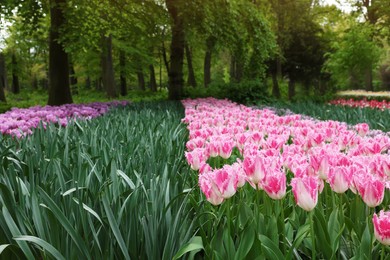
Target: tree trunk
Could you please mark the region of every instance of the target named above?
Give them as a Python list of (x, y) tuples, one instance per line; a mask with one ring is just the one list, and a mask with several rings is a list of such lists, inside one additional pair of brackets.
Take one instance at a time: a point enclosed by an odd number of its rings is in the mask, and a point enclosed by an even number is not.
[(152, 92), (156, 92), (157, 90), (157, 84), (156, 79), (155, 72), (153, 64), (151, 64), (150, 66), (149, 64), (150, 77), (150, 81), (149, 85)]
[(18, 73), (18, 68), (17, 70), (18, 65), (16, 57), (16, 56), (13, 52), (12, 57), (12, 93), (16, 94), (20, 93), (20, 89)]
[(76, 76), (75, 73), (73, 62), (69, 62), (70, 79), (71, 90), (72, 94), (78, 94), (78, 86), (77, 88), (78, 81)]
[(168, 75), (169, 73), (169, 62), (167, 56), (166, 50), (164, 42), (162, 42), (162, 46), (161, 50), (164, 63), (167, 73)]
[(103, 87), (106, 91), (107, 96), (110, 98), (114, 98), (118, 97), (115, 85), (114, 70), (113, 66), (112, 49), (112, 36), (110, 35), (108, 36), (104, 36), (102, 37), (103, 47), (101, 59), (102, 73), (102, 79)]
[(172, 34), (170, 54), (170, 67), (168, 75), (169, 80), (168, 83), (168, 98), (171, 100), (180, 100), (182, 96), (184, 79), (183, 81), (184, 46), (185, 44), (185, 39), (183, 18), (176, 6), (175, 0), (166, 0), (166, 4), (171, 17), (173, 21), (171, 28)]
[(190, 49), (188, 45), (189, 44), (185, 44), (185, 50), (187, 63), (188, 69), (188, 75), (187, 84), (195, 88), (197, 84), (196, 82), (195, 75), (193, 67), (192, 58), (192, 54)]
[(124, 51), (120, 51), (119, 54), (120, 73), (120, 92), (122, 96), (126, 96), (128, 92), (127, 91), (126, 71), (126, 55)]
[(90, 89), (91, 87), (91, 80), (89, 76), (87, 76), (85, 83), (85, 87), (86, 89)]
[(373, 84), (372, 80), (373, 76), (372, 75), (372, 70), (370, 65), (366, 70), (365, 75), (365, 87), (366, 91), (373, 91)]
[(140, 90), (145, 91), (145, 81), (144, 74), (142, 68), (139, 68), (137, 72), (138, 84), (138, 86)]
[(60, 29), (66, 22), (64, 17), (63, 8), (65, 8), (66, 0), (50, 0), (50, 11), (51, 23), (49, 37), (49, 92), (48, 105), (60, 105), (68, 103), (73, 103), (69, 82), (68, 56), (63, 47), (59, 42), (60, 38)]
[(5, 102), (6, 102), (5, 92), (4, 91), (7, 86), (7, 78), (5, 62), (5, 58), (3, 53), (0, 53), (0, 101)]
[(291, 78), (290, 77), (288, 84), (288, 100), (290, 100), (290, 101), (294, 98), (295, 94), (295, 80)]
[(272, 91), (272, 96), (278, 99), (281, 97), (280, 90), (277, 77), (277, 72), (272, 72), (272, 80), (273, 84)]
[(230, 80), (231, 82), (235, 81), (236, 77), (236, 60), (234, 55), (232, 55), (230, 61), (230, 70), (229, 68)]
[(214, 45), (214, 40), (212, 37), (208, 37), (208, 38), (206, 41), (206, 51), (204, 61), (204, 86), (207, 87), (211, 82), (211, 64), (212, 52)]

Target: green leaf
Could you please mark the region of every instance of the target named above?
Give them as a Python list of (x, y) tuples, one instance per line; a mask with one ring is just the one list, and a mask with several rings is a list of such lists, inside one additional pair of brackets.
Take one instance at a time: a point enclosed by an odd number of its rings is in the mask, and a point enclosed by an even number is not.
[(91, 260), (91, 258), (90, 254), (82, 238), (77, 232), (72, 225), (68, 219), (57, 205), (43, 189), (39, 187), (39, 191), (43, 200), (47, 205), (46, 207), (51, 211), (59, 222), (65, 229), (72, 238), (76, 245), (84, 255), (86, 257)]
[(332, 250), (330, 243), (330, 239), (327, 226), (323, 215), (321, 211), (315, 209), (314, 216), (315, 216), (314, 220), (316, 239), (317, 243), (316, 244), (320, 249), (321, 252), (325, 255), (327, 259), (330, 259), (333, 253)]
[(277, 245), (271, 240), (267, 237), (263, 235), (259, 235), (259, 240), (260, 238), (262, 248), (265, 255), (267, 259), (278, 260), (284, 260), (285, 258), (283, 254)]
[(372, 243), (371, 234), (368, 223), (367, 224), (362, 236), (361, 242), (359, 246), (360, 255), (361, 259), (371, 259), (371, 247)]
[(0, 246), (0, 256), (4, 250), (9, 246), (12, 244), (3, 244), (1, 245)]
[(34, 236), (30, 236), (24, 235), (25, 236), (20, 236), (14, 237), (15, 240), (20, 241), (28, 241), (36, 244), (40, 246), (45, 250), (49, 252), (51, 255), (57, 259), (65, 260), (66, 258), (55, 248), (50, 244), (44, 240)]
[(203, 244), (202, 238), (199, 236), (195, 236), (187, 243), (183, 245), (175, 255), (173, 258), (173, 260), (179, 259), (181, 257), (185, 254), (189, 252), (198, 252), (203, 249), (204, 249)]
[(234, 258), (236, 260), (245, 259), (247, 255), (251, 249), (254, 243), (256, 233), (252, 226), (248, 226), (242, 233), (241, 235), (242, 239), (239, 244), (237, 251)]
[(292, 259), (292, 255), (297, 248), (299, 248), (299, 247), (303, 241), (307, 236), (310, 232), (310, 225), (311, 224), (307, 223), (306, 224), (300, 227), (299, 228), (295, 237), (295, 239), (288, 252), (287, 255), (286, 259)]
[[(21, 233), (19, 229), (13, 219), (8, 210), (5, 206), (3, 206), (2, 211), (4, 218), (9, 229), (13, 236), (17, 236), (21, 235)], [(33, 259), (35, 258), (31, 250), (26, 242), (22, 241), (16, 241), (19, 246), (27, 258), (28, 259)]]
[(116, 238), (119, 245), (125, 258), (126, 259), (130, 259), (129, 253), (128, 252), (127, 247), (122, 236), (118, 225), (116, 220), (115, 219), (112, 211), (109, 205), (108, 199), (107, 196), (103, 196), (102, 199), (103, 205), (109, 222), (111, 229), (114, 234), (115, 238)]

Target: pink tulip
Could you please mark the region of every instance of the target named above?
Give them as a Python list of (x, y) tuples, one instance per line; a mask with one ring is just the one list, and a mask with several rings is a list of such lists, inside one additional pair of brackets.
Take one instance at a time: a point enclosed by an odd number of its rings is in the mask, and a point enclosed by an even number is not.
[(213, 185), (210, 179), (210, 174), (206, 173), (205, 173), (199, 176), (199, 184), (201, 191), (205, 194), (206, 198), (210, 203), (214, 205), (218, 205), (222, 203), (224, 200), (216, 190), (217, 189), (213, 189), (212, 185)]
[(227, 159), (230, 157), (233, 150), (234, 143), (232, 139), (225, 138), (220, 142), (219, 153), (219, 154), (222, 158)]
[(244, 171), (249, 181), (252, 185), (256, 185), (260, 183), (264, 179), (266, 170), (265, 168), (265, 164), (264, 159), (261, 155), (257, 155), (255, 156), (246, 156), (244, 159), (243, 165)]
[(381, 210), (378, 217), (376, 213), (375, 212), (373, 216), (374, 234), (377, 240), (381, 243), (385, 245), (390, 246), (390, 211), (383, 212), (385, 211)]
[(329, 156), (325, 150), (321, 149), (312, 154), (309, 158), (310, 160), (310, 166), (311, 166), (315, 173), (317, 173), (322, 180), (326, 180), (328, 178), (329, 168)]
[(273, 199), (277, 200), (281, 199), (285, 196), (286, 192), (286, 176), (283, 171), (278, 170), (267, 173), (262, 186), (265, 192)]
[(291, 181), (292, 190), (297, 204), (299, 206), (303, 209), (307, 211), (310, 211), (314, 209), (317, 204), (318, 198), (318, 194), (319, 186), (318, 177), (310, 176), (302, 176), (304, 177), (293, 178)]
[(225, 165), (222, 169), (218, 169), (213, 171), (213, 188), (217, 188), (216, 192), (219, 193), (222, 198), (226, 199), (231, 197), (235, 194), (237, 190), (238, 178), (233, 168), (229, 165)]
[(383, 200), (384, 196), (385, 188), (385, 182), (376, 176), (367, 173), (365, 174), (354, 175), (354, 183), (357, 190), (360, 195), (367, 206), (371, 207), (375, 207), (381, 204)]
[(369, 129), (369, 125), (366, 123), (363, 123), (355, 125), (355, 129), (360, 136), (364, 136), (368, 133)]
[(344, 166), (336, 166), (330, 170), (328, 177), (328, 181), (333, 191), (337, 193), (343, 193), (348, 190), (353, 180), (353, 176), (351, 171), (346, 167)]
[(189, 165), (191, 166), (191, 169), (195, 170), (199, 170), (203, 163), (205, 163), (206, 160), (205, 149), (201, 148), (195, 148), (193, 151), (189, 152), (185, 152), (185, 156)]

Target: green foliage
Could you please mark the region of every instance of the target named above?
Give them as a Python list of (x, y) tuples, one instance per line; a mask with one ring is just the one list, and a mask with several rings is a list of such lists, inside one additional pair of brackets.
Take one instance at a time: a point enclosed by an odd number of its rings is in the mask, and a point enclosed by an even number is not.
[(233, 82), (227, 83), (218, 83), (214, 82), (207, 88), (185, 88), (184, 96), (192, 98), (201, 97), (213, 97), (221, 99), (226, 98), (235, 102), (243, 104), (252, 104), (258, 101), (265, 102), (269, 102), (270, 100), (269, 94), (267, 93), (267, 89), (266, 84), (260, 81), (252, 80), (245, 80), (238, 83)]
[[(71, 123), (67, 128), (58, 128), (53, 125), (35, 130), (32, 136), (19, 140), (0, 135), (0, 209), (0, 249), (14, 258), (18, 257), (14, 250), (20, 248), (24, 255), (33, 258), (47, 258), (52, 256), (68, 259), (80, 258), (91, 259), (171, 259), (183, 246), (195, 243), (196, 239), (190, 240), (194, 234), (194, 222), (187, 201), (188, 193), (184, 190), (195, 185), (189, 177), (189, 169), (184, 159), (184, 144), (187, 137), (187, 131), (180, 121), (183, 116), (183, 110), (179, 103), (137, 103), (124, 108), (118, 108), (101, 117), (88, 122), (83, 121)], [(182, 255), (190, 249), (182, 249)]]
[(380, 49), (372, 39), (373, 29), (370, 25), (364, 24), (352, 24), (350, 28), (345, 33), (341, 38), (333, 43), (334, 52), (328, 53), (328, 60), (325, 69), (331, 73), (333, 79), (336, 84), (344, 89), (347, 87), (354, 89), (356, 89), (364, 87), (365, 77), (367, 70), (372, 70), (379, 61), (380, 53)]

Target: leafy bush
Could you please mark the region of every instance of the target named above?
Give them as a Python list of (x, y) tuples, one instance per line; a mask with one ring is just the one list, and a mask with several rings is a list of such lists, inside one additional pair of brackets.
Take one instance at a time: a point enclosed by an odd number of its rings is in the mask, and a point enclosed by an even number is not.
[(235, 102), (243, 104), (253, 104), (258, 101), (268, 102), (271, 100), (267, 92), (267, 88), (266, 84), (260, 81), (252, 80), (245, 80), (238, 83), (233, 82), (227, 83), (219, 82), (210, 84), (209, 88), (184, 88), (184, 96), (186, 97), (195, 98), (212, 97), (221, 99), (226, 98)]

